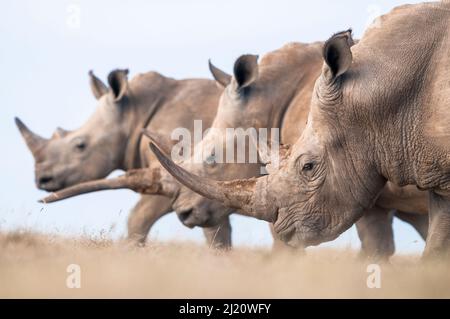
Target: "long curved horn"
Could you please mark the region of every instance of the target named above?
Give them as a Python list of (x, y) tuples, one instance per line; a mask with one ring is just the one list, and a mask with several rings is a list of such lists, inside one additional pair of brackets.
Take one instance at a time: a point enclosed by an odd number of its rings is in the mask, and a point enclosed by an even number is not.
[(96, 191), (116, 189), (129, 189), (142, 194), (155, 194), (173, 197), (175, 190), (169, 186), (164, 184), (161, 179), (161, 173), (160, 168), (146, 169), (137, 169), (128, 171), (123, 175), (115, 178), (103, 179), (81, 183), (53, 193), (43, 199), (39, 200), (39, 202), (46, 203), (51, 203), (79, 195)]
[(181, 183), (201, 195), (210, 199), (216, 200), (229, 207), (234, 208), (239, 210), (241, 214), (272, 222), (275, 218), (274, 211), (268, 207), (266, 201), (258, 202), (259, 196), (266, 194), (267, 177), (253, 178), (245, 180), (221, 181), (217, 181), (198, 176), (188, 172), (184, 169), (176, 164), (164, 154), (154, 142), (149, 145), (163, 167)]
[(28, 147), (32, 153), (34, 157), (36, 157), (41, 148), (48, 142), (48, 140), (34, 133), (17, 117), (15, 117), (15, 122)]

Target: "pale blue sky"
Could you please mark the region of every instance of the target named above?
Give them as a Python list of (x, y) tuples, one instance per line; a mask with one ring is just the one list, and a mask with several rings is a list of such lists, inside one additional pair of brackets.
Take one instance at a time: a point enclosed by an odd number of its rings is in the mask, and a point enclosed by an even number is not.
[[(132, 76), (137, 73), (153, 70), (175, 78), (198, 77), (210, 77), (207, 66), (207, 59), (211, 57), (216, 65), (230, 72), (235, 58), (244, 53), (263, 54), (292, 41), (308, 42), (326, 39), (335, 32), (352, 27), (356, 37), (360, 37), (366, 25), (376, 16), (406, 1), (349, 1), (289, 1), (285, 0), (269, 1), (258, 0), (246, 1), (230, 0), (226, 1), (200, 0), (189, 1), (175, 0), (154, 1), (84, 0), (40, 0), (7, 0), (1, 2), (0, 37), (0, 70), (5, 73), (0, 79), (0, 93), (3, 104), (0, 109), (1, 184), (0, 189), (0, 231), (20, 228), (74, 235), (80, 234), (97, 235), (105, 231), (114, 238), (125, 236), (127, 214), (139, 196), (129, 191), (112, 191), (88, 195), (45, 206), (35, 202), (45, 194), (34, 187), (33, 161), (13, 122), (14, 116), (20, 116), (33, 130), (48, 137), (57, 125), (71, 130), (83, 123), (94, 110), (96, 102), (89, 90), (87, 72), (92, 68), (103, 80), (110, 70), (118, 67), (129, 68)], [(270, 245), (271, 239), (266, 223), (234, 215), (232, 219), (234, 243), (238, 245)], [(158, 221), (151, 232), (151, 238), (163, 240), (170, 239), (204, 241), (200, 229), (189, 230), (181, 225), (173, 213)], [(423, 248), (423, 242), (409, 226), (395, 221), (396, 248), (402, 252), (417, 252)], [(330, 245), (358, 247), (359, 241), (354, 227)], [(79, 23), (70, 15), (79, 10)]]

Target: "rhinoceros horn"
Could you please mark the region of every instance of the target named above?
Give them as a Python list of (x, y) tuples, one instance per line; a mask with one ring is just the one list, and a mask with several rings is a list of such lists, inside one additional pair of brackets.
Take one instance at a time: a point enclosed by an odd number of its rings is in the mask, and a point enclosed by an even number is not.
[(51, 194), (43, 199), (38, 201), (42, 203), (51, 203), (79, 195), (103, 190), (120, 189), (130, 189), (142, 194), (157, 194), (172, 197), (174, 194), (174, 190), (168, 187), (165, 187), (161, 180), (161, 173), (159, 168), (144, 168), (142, 169), (136, 169), (128, 171), (123, 175), (115, 178), (103, 179), (81, 183), (64, 189)]
[(266, 193), (267, 176), (256, 178), (252, 178), (245, 180), (221, 181), (217, 181), (195, 175), (187, 171), (176, 164), (161, 151), (157, 144), (153, 142), (149, 145), (163, 167), (181, 183), (203, 196), (213, 200), (217, 200), (226, 206), (240, 210), (241, 214), (253, 217), (270, 222), (273, 222), (276, 217), (273, 208), (266, 204), (266, 200), (264, 200)]
[(27, 145), (30, 150), (35, 158), (38, 154), (41, 149), (45, 146), (48, 141), (48, 139), (46, 139), (34, 133), (17, 117), (15, 119), (16, 126), (17, 126)]
[(71, 132), (60, 127), (57, 127), (52, 135), (51, 139), (58, 139), (63, 138), (69, 134)]

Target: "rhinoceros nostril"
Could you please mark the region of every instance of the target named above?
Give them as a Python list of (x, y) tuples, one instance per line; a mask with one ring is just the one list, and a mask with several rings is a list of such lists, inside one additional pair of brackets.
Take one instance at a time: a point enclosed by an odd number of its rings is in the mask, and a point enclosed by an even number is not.
[(40, 185), (44, 185), (52, 181), (53, 179), (52, 177), (48, 176), (44, 176), (39, 178), (39, 183)]
[(193, 211), (193, 209), (189, 209), (179, 213), (178, 216), (181, 222), (185, 222), (191, 215)]

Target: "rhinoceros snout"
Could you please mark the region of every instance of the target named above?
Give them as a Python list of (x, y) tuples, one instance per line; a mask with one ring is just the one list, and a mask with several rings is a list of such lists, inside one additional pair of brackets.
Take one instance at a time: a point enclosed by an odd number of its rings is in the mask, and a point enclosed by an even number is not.
[(193, 209), (187, 209), (189, 210), (185, 210), (179, 213), (178, 212), (178, 217), (181, 222), (186, 226), (190, 228), (192, 228), (196, 226), (195, 221), (196, 218), (193, 215)]
[(42, 176), (44, 177), (40, 177), (38, 183), (39, 181), (39, 185), (45, 185), (53, 181), (53, 177), (47, 176)]
[(196, 226), (203, 227), (210, 227), (210, 223), (209, 216), (208, 216), (202, 212), (200, 212), (193, 208), (188, 208), (190, 209), (187, 209), (177, 213), (179, 220), (186, 226), (190, 228), (192, 228)]
[(47, 191), (56, 191), (62, 188), (53, 176), (48, 174), (38, 174), (36, 177), (36, 185), (39, 189)]

